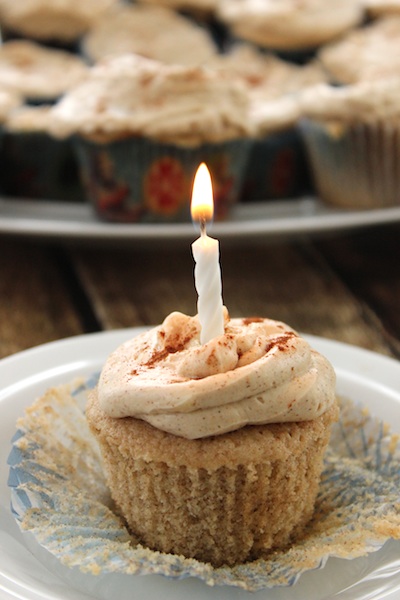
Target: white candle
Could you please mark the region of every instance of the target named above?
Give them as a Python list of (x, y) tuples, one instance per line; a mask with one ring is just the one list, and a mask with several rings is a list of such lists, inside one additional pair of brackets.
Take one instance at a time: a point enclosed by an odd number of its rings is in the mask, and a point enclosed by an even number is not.
[(208, 236), (206, 232), (206, 221), (212, 219), (213, 213), (213, 200), (211, 178), (206, 166), (203, 162), (197, 171), (194, 183), (191, 210), (193, 220), (199, 221), (200, 225), (201, 235), (192, 245), (192, 252), (196, 264), (194, 269), (195, 285), (198, 295), (198, 316), (201, 327), (201, 333), (200, 340), (203, 345), (215, 337), (224, 334), (224, 321), (222, 295), (222, 284), (219, 257), (219, 241)]

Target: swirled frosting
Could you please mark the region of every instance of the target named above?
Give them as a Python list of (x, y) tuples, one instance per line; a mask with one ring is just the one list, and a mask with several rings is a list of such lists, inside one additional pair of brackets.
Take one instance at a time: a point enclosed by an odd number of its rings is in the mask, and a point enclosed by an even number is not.
[(0, 17), (1, 25), (29, 38), (43, 41), (47, 40), (74, 41), (92, 26), (96, 19), (110, 8), (118, 3), (118, 0), (81, 0), (77, 1), (65, 0), (25, 0), (21, 1), (9, 0), (0, 0)]
[(133, 54), (107, 58), (92, 68), (86, 81), (64, 96), (52, 110), (52, 134), (57, 137), (66, 137), (73, 134), (106, 141), (124, 138), (131, 135), (143, 136), (165, 143), (188, 146), (232, 140), (250, 136), (254, 127), (249, 121), (247, 93), (240, 82), (226, 81), (217, 73), (205, 67), (186, 67), (182, 65), (167, 65)]
[(199, 65), (203, 64), (217, 53), (216, 46), (206, 29), (198, 25), (176, 12), (160, 6), (137, 4), (121, 4), (112, 11), (107, 11), (102, 18), (99, 18), (83, 40), (84, 53), (95, 63), (109, 56), (120, 56), (125, 54), (134, 53), (168, 64)]
[(237, 37), (253, 42), (261, 46), (273, 48), (288, 49), (312, 48), (325, 43), (342, 34), (361, 23), (363, 18), (363, 10), (362, 3), (357, 0), (336, 0), (328, 3), (324, 0), (220, 0), (217, 6), (217, 13), (221, 21), (230, 27)]
[(124, 343), (109, 356), (102, 370), (98, 386), (99, 405), (107, 415), (116, 418), (133, 417), (145, 420), (157, 428), (192, 440), (229, 432), (250, 424), (264, 424), (278, 422), (312, 420), (325, 412), (335, 400), (335, 376), (332, 366), (289, 326), (277, 321), (259, 318), (243, 319), (230, 319), (226, 313), (225, 332), (204, 345), (200, 345), (200, 327), (198, 318), (174, 312), (167, 317), (162, 324)]
[(374, 21), (367, 26), (354, 29), (339, 39), (324, 46), (318, 53), (318, 59), (331, 79), (341, 84), (351, 84), (362, 81), (372, 81), (378, 83), (389, 77), (397, 76), (400, 68), (400, 14), (381, 18)]
[(55, 99), (83, 81), (88, 73), (88, 68), (80, 57), (62, 50), (58, 50), (27, 40), (15, 40), (6, 41), (0, 48), (0, 87), (10, 88), (16, 91), (22, 96), (31, 98), (48, 99)]
[(303, 92), (299, 99), (302, 114), (307, 117), (324, 122), (337, 122), (342, 124), (358, 122), (373, 123), (382, 119), (386, 123), (397, 124), (400, 116), (400, 106), (399, 102), (400, 90), (400, 76), (386, 77), (379, 81), (361, 81), (348, 86), (336, 87), (325, 84), (320, 84), (309, 88)]

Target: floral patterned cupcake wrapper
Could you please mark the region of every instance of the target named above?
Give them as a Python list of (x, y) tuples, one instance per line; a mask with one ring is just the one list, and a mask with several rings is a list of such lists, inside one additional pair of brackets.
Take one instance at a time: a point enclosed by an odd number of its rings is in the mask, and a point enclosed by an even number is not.
[(311, 191), (311, 183), (307, 158), (302, 138), (297, 128), (293, 127), (279, 132), (269, 134), (264, 138), (255, 140), (251, 149), (243, 184), (241, 200), (246, 201), (262, 201), (270, 199), (288, 199), (300, 196)]
[(83, 197), (83, 191), (80, 183), (76, 159), (73, 149), (69, 140), (56, 140), (44, 132), (13, 132), (2, 130), (1, 135), (1, 163), (0, 188), (3, 194), (8, 196), (26, 198), (71, 201), (81, 201)]
[(20, 421), (9, 458), (10, 469), (9, 478), (13, 513), (23, 531), (29, 532), (38, 548), (44, 548), (63, 565), (81, 573), (103, 578), (115, 574), (158, 574), (175, 579), (197, 577), (209, 585), (223, 585), (237, 587), (250, 591), (295, 585), (302, 573), (324, 567), (329, 557), (351, 559), (364, 556), (381, 548), (390, 539), (400, 539), (400, 440), (378, 419), (371, 417), (365, 409), (347, 400), (341, 400), (341, 417), (333, 430), (313, 519), (301, 538), (285, 551), (273, 552), (269, 558), (230, 567), (216, 568), (192, 559), (151, 551), (137, 543), (113, 511), (101, 466), (99, 448), (89, 430), (84, 414), (87, 390), (95, 385), (97, 379), (96, 374), (70, 391), (69, 385), (51, 389), (29, 409)]
[(169, 222), (190, 221), (190, 205), (194, 176), (200, 163), (205, 161), (210, 170), (213, 182), (215, 220), (224, 219), (228, 214), (231, 206), (237, 201), (240, 191), (251, 142), (247, 140), (237, 140), (216, 144), (209, 144), (191, 148), (158, 143), (144, 138), (134, 137), (105, 144), (96, 143), (80, 138), (75, 139), (82, 180), (87, 195), (100, 217), (106, 220), (120, 222)]

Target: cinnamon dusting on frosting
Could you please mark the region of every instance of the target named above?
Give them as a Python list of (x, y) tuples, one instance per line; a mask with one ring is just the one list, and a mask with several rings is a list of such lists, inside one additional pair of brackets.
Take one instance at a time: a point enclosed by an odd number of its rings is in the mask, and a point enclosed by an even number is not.
[(269, 342), (268, 343), (265, 349), (266, 353), (270, 352), (274, 347), (278, 347), (280, 351), (284, 351), (289, 348), (288, 347), (287, 342), (296, 334), (292, 333), (287, 333), (283, 335), (278, 337), (277, 337), (273, 340)]
[(259, 323), (263, 322), (264, 319), (261, 317), (250, 317), (242, 319), (242, 321), (244, 325), (248, 325), (251, 323)]
[(133, 417), (145, 420), (158, 428), (177, 435), (193, 439), (221, 434), (250, 424), (310, 420), (324, 413), (335, 400), (335, 374), (328, 361), (310, 348), (309, 344), (286, 324), (262, 318), (232, 319), (225, 313), (225, 332), (204, 345), (200, 344), (200, 326), (197, 316), (191, 317), (175, 312), (168, 316), (163, 324), (123, 344), (108, 359), (101, 373), (98, 390), (100, 406), (105, 413), (114, 418)]

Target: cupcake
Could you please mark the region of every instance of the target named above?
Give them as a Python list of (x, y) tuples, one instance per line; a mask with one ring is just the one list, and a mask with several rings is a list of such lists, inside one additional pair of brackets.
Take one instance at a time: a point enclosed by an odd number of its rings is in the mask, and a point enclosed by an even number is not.
[(233, 565), (265, 556), (273, 549), (285, 547), (302, 532), (312, 515), (331, 425), (337, 418), (334, 371), (328, 361), (316, 352), (287, 325), (268, 319), (226, 319), (224, 334), (203, 345), (199, 342), (200, 328), (198, 318), (172, 312), (161, 325), (122, 345), (111, 354), (103, 367), (97, 388), (91, 394), (86, 411), (89, 426), (100, 444), (107, 480), (115, 505), (133, 534), (147, 547), (219, 565)]
[(79, 38), (86, 32), (100, 15), (111, 6), (117, 4), (118, 0), (81, 0), (77, 3), (70, 0), (17, 0), (0, 0), (0, 20), (3, 36), (18, 36), (45, 43), (49, 42), (57, 45), (68, 46)]
[(377, 20), (366, 26), (350, 32), (337, 42), (326, 45), (318, 53), (318, 58), (333, 83), (338, 84), (349, 84), (367, 80), (381, 80), (386, 77), (396, 76), (400, 67), (400, 15), (396, 16), (390, 16)]
[(337, 0), (333, 3), (328, 0), (283, 0), (279, 2), (272, 0), (220, 0), (217, 13), (221, 21), (228, 27), (235, 38), (250, 42), (264, 49), (273, 50), (296, 62), (303, 62), (311, 56), (317, 48), (339, 36), (362, 22), (364, 13), (361, 3), (357, 0)]
[(302, 108), (305, 118), (301, 122), (301, 131), (305, 141), (310, 160), (316, 188), (321, 198), (331, 204), (344, 208), (381, 208), (400, 204), (400, 130), (399, 126), (400, 106), (398, 101), (400, 93), (400, 77), (380, 81), (364, 82), (339, 88), (322, 84), (302, 95)]
[(0, 153), (0, 185), (3, 193), (8, 196), (56, 200), (82, 200), (82, 194), (75, 155), (69, 140), (60, 140), (53, 137), (48, 130), (49, 115), (50, 107), (45, 105), (41, 106), (20, 105), (4, 117), (2, 127), (2, 141)]
[(0, 48), (0, 86), (12, 88), (19, 92), (25, 99), (34, 103), (53, 102), (65, 92), (81, 82), (86, 76), (88, 71), (87, 67), (80, 58), (64, 51), (47, 48), (33, 42), (21, 40), (5, 42)]
[(226, 39), (226, 29), (216, 17), (216, 11), (219, 0), (139, 0), (139, 3), (145, 5), (163, 7), (167, 9), (172, 10), (188, 18), (196, 24), (207, 28), (218, 47), (223, 50)]
[(239, 79), (245, 83), (252, 97), (258, 97), (275, 99), (285, 94), (290, 94), (306, 87), (326, 80), (326, 75), (321, 65), (314, 60), (306, 65), (297, 65), (283, 60), (272, 53), (264, 52), (247, 43), (237, 43), (230, 48), (228, 52), (214, 55), (207, 61), (207, 65), (219, 71), (221, 75)]
[(140, 55), (163, 62), (189, 65), (199, 65), (203, 63), (216, 53), (217, 49), (210, 35), (206, 29), (198, 26), (183, 16), (165, 8), (153, 6), (144, 6), (139, 5), (121, 5), (107, 12), (96, 23), (83, 39), (82, 45), (83, 53), (92, 62), (96, 62), (108, 56), (132, 53)]
[(298, 197), (310, 189), (309, 171), (303, 143), (297, 127), (297, 123), (301, 113), (298, 95), (303, 90), (327, 79), (319, 64), (312, 62), (306, 65), (298, 65), (283, 60), (271, 53), (261, 52), (251, 45), (242, 43), (232, 47), (229, 52), (218, 55), (206, 63), (224, 76), (242, 81), (245, 85), (249, 95), (251, 106), (251, 115), (256, 131), (256, 135), (247, 165), (241, 196), (242, 201), (251, 201)]
[(60, 137), (75, 136), (83, 180), (87, 193), (97, 212), (104, 219), (118, 221), (167, 221), (190, 220), (190, 201), (194, 176), (200, 162), (206, 162), (213, 178), (216, 218), (224, 218), (239, 194), (251, 141), (252, 126), (249, 120), (248, 99), (244, 89), (235, 82), (224, 81), (213, 71), (204, 67), (187, 67), (179, 65), (167, 65), (131, 54), (113, 59), (93, 67), (89, 78), (59, 101), (52, 111), (52, 133)]

